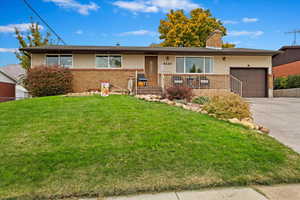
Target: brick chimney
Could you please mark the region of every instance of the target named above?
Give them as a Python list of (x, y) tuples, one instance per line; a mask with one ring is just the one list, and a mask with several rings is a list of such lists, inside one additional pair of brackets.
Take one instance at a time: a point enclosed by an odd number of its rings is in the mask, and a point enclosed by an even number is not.
[(223, 41), (222, 43), (222, 38), (223, 34), (222, 31), (221, 31), (217, 29), (218, 30), (216, 30), (210, 34), (206, 42), (206, 48), (212, 48), (221, 49), (222, 47)]

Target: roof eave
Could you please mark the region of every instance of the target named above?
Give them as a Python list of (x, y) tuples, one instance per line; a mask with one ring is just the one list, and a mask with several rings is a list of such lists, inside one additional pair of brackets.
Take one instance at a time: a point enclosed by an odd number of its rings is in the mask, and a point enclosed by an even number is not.
[(252, 56), (256, 55), (267, 56), (272, 56), (277, 54), (281, 52), (279, 51), (265, 51), (257, 52), (253, 51), (253, 52), (244, 51), (237, 52), (239, 51), (224, 51), (220, 50), (212, 51), (181, 51), (173, 49), (169, 50), (162, 49), (162, 50), (153, 49), (145, 50), (135, 50), (113, 49), (101, 50), (89, 49), (91, 50), (85, 49), (43, 49), (25, 48), (21, 48), (18, 50), (23, 51), (25, 51), (31, 53), (97, 53), (118, 53), (139, 54), (195, 54), (202, 55), (200, 54), (207, 55), (247, 55)]

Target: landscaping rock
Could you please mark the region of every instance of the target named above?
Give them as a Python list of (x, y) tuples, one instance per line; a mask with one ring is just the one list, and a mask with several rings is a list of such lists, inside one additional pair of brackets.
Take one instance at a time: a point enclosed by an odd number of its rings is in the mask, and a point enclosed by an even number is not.
[(244, 122), (242, 121), (246, 122), (250, 122), (253, 123), (253, 119), (249, 117), (250, 118), (245, 118), (240, 121)]
[(241, 123), (240, 120), (239, 120), (236, 118), (231, 118), (233, 119), (228, 119), (228, 121), (232, 123), (239, 124)]
[(209, 113), (205, 110), (202, 110), (201, 113), (203, 114), (207, 114)]
[(199, 107), (197, 106), (192, 106), (191, 105), (190, 110), (194, 112), (198, 112), (199, 111)]
[(161, 99), (160, 102), (168, 104), (167, 103), (171, 100), (165, 99)]
[(196, 112), (202, 113), (202, 111), (203, 111), (200, 107)]
[(74, 97), (87, 96), (100, 95), (100, 92), (84, 92), (80, 93), (69, 93), (63, 96), (66, 97)]
[(257, 126), (253, 123), (246, 121), (240, 121), (240, 124), (245, 126), (251, 129), (255, 129), (256, 127)]
[(175, 105), (175, 102), (169, 100), (167, 103), (169, 105)]
[(270, 129), (263, 127), (260, 129), (259, 128), (260, 131), (266, 134), (269, 134), (270, 133)]
[(180, 103), (175, 102), (175, 106), (179, 107), (183, 107), (185, 105)]
[(190, 110), (189, 108), (191, 107), (188, 106), (183, 104), (182, 107), (183, 109)]

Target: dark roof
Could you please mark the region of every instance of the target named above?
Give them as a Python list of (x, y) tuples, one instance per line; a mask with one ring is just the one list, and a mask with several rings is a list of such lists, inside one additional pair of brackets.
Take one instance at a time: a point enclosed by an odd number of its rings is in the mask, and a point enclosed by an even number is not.
[(288, 49), (300, 49), (300, 45), (296, 45), (292, 46), (283, 46), (278, 50), (281, 51)]
[(20, 51), (26, 51), (32, 53), (133, 53), (160, 54), (168, 53), (169, 54), (179, 54), (177, 53), (186, 54), (200, 54), (221, 55), (274, 55), (280, 52), (279, 51), (267, 50), (256, 49), (240, 48), (229, 48), (217, 49), (211, 48), (189, 47), (148, 47), (126, 46), (86, 46), (64, 45), (49, 45), (47, 46), (33, 47), (21, 48)]
[(16, 64), (9, 64), (11, 65), (7, 65), (3, 67), (0, 67), (0, 71), (1, 71), (10, 77), (17, 81), (21, 78), (21, 76), (25, 74), (26, 72), (26, 70), (25, 69), (20, 66), (22, 65)]

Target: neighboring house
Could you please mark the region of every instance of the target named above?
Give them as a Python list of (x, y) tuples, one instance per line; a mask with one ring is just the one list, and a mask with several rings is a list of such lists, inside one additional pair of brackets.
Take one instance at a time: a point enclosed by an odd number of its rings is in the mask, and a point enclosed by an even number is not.
[[(140, 93), (152, 93), (173, 86), (186, 86), (192, 88), (196, 94), (203, 94), (209, 92), (214, 92), (233, 91), (245, 97), (272, 97), (273, 93), (272, 66), (272, 56), (278, 53), (277, 51), (239, 48), (221, 48), (222, 42), (220, 32), (214, 32), (207, 41), (207, 48), (189, 47), (136, 47), (114, 46), (47, 46), (22, 48), (21, 50), (30, 53), (32, 57), (31, 67), (43, 65), (59, 65), (70, 68), (74, 76), (73, 86), (74, 92), (82, 92), (90, 89), (99, 88), (102, 81), (107, 81), (115, 87), (127, 89), (129, 86), (129, 80), (139, 79), (135, 92)], [(140, 82), (146, 81), (145, 85)]]
[(4, 73), (0, 70), (0, 102), (8, 101), (10, 100), (14, 100), (15, 98), (15, 91), (16, 81), (11, 77)]
[(278, 77), (285, 77), (291, 75), (300, 75), (300, 46), (284, 46), (278, 50), (282, 52), (273, 56), (272, 62), (273, 66), (273, 74), (275, 78)]
[(21, 99), (26, 98), (29, 96), (27, 91), (24, 87), (20, 85), (20, 80), (22, 77), (26, 72), (20, 65), (16, 64), (10, 64), (12, 65), (7, 65), (3, 67), (0, 67), (0, 84), (2, 85), (0, 91), (0, 97), (3, 99), (9, 100), (14, 99)]

